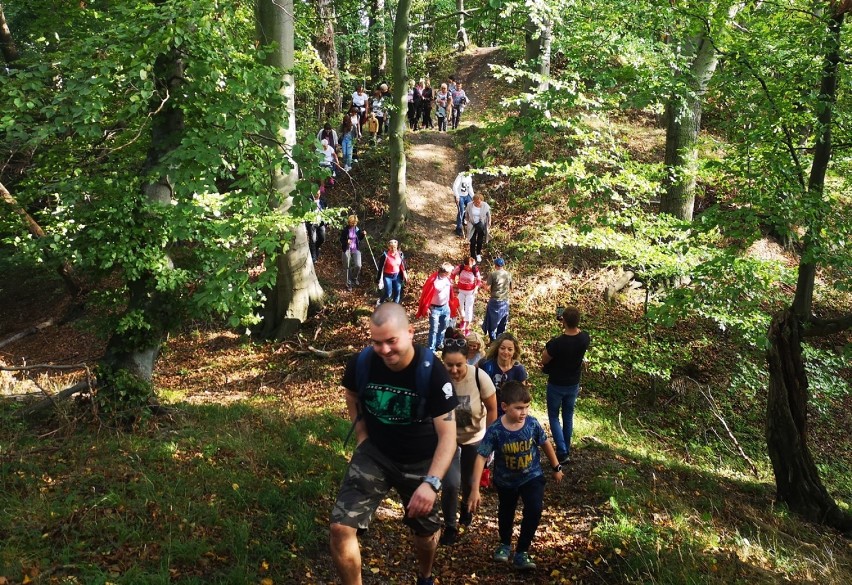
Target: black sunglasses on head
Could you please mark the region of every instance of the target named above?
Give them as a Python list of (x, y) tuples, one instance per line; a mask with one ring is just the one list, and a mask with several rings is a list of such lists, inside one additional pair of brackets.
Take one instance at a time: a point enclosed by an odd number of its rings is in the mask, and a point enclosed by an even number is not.
[(457, 347), (462, 349), (466, 349), (467, 343), (465, 339), (445, 339), (444, 344), (444, 349), (453, 348)]

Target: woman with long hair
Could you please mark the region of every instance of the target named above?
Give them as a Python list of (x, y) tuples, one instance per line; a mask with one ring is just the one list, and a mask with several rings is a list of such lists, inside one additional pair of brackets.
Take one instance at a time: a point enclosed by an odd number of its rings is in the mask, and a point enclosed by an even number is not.
[(498, 410), (502, 416), (502, 409), (500, 405), (500, 390), (505, 383), (511, 380), (526, 383), (528, 374), (524, 366), (520, 363), (521, 351), (521, 345), (513, 334), (505, 332), (496, 339), (489, 347), (481, 366), (491, 379), (497, 391)]

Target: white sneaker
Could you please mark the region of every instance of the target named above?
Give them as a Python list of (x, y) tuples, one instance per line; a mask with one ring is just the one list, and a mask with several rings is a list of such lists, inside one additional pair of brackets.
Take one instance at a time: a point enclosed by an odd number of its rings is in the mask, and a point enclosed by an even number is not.
[(348, 165), (344, 167), (344, 171), (348, 172), (351, 171), (352, 167)]
[(482, 257), (481, 255), (477, 255), (476, 258), (477, 263), (481, 263), (482, 259)]

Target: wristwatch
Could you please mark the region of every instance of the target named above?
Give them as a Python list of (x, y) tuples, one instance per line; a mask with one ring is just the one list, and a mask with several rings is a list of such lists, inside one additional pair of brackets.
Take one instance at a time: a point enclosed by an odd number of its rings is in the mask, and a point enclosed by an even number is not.
[(432, 475), (428, 475), (423, 478), (423, 482), (427, 483), (437, 494), (440, 490), (442, 485), (441, 479), (436, 476)]
[(552, 467), (553, 473), (558, 473), (562, 471), (562, 466), (561, 464), (557, 464), (557, 465)]

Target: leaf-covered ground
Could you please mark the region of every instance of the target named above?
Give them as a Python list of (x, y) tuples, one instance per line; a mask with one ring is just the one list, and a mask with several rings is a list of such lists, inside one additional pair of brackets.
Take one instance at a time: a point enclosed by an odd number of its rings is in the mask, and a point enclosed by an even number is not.
[[(323, 359), (308, 352), (309, 345), (322, 350), (362, 347), (367, 336), (367, 319), (374, 301), (372, 260), (365, 254), (362, 287), (345, 292), (335, 238), (332, 233), (316, 266), (329, 300), (324, 309), (304, 326), (298, 340), (264, 345), (210, 324), (191, 324), (167, 341), (155, 378), (163, 399), (176, 407), (176, 415), (155, 422), (138, 437), (117, 436), (108, 429), (81, 428), (70, 418), (39, 428), (8, 427), (0, 431), (0, 485), (16, 517), (0, 527), (0, 562), (16, 570), (0, 574), (0, 583), (155, 583), (335, 583), (325, 535), (328, 513), (351, 446), (342, 445), (348, 427), (339, 385), (345, 358)], [(496, 495), (486, 490), (483, 509), (454, 547), (440, 547), (434, 570), (440, 584), (533, 583), (769, 583), (784, 582), (842, 583), (852, 581), (852, 548), (835, 533), (801, 523), (773, 507), (771, 478), (765, 461), (749, 447), (760, 442), (761, 399), (753, 396), (717, 396), (724, 417), (742, 422), (734, 431), (758, 463), (756, 478), (728, 452), (713, 466), (708, 452), (721, 443), (733, 448), (716, 418), (696, 416), (708, 410), (709, 402), (691, 387), (667, 388), (652, 398), (631, 379), (599, 376), (591, 379), (578, 405), (575, 454), (562, 484), (548, 483), (543, 517), (532, 552), (539, 569), (522, 575), (489, 560), (496, 541)], [(531, 338), (524, 359), (538, 388), (537, 414), (542, 421), (541, 378), (535, 367), (542, 340), (555, 333), (551, 310), (568, 296), (577, 301), (597, 331), (616, 331), (635, 322), (641, 297), (628, 291), (620, 304), (605, 306), (599, 300), (612, 275), (595, 251), (566, 251), (562, 256), (532, 256), (509, 267), (519, 279), (512, 325)], [(470, 128), (451, 135), (425, 131), (412, 136), (408, 160), (408, 195), (413, 218), (401, 239), (415, 277), (403, 301), (413, 314), (416, 289), (439, 262), (461, 258), (465, 243), (453, 236), (454, 208), (450, 185), (465, 157)], [(34, 269), (0, 284), (0, 338), (53, 318), (80, 313), (54, 278), (40, 277)], [(415, 562), (397, 498), (385, 500), (362, 544), (365, 583), (413, 583)], [(358, 209), (376, 255), (380, 251), (387, 179), (387, 144), (362, 150), (351, 181), (345, 178), (329, 193), (330, 204)], [(79, 326), (84, 320), (53, 325), (0, 349), (0, 359), (9, 364), (94, 363), (103, 351), (103, 342)], [(464, 54), (457, 70), (472, 97), (465, 127), (485, 114), (505, 92), (487, 73), (487, 63), (500, 56), (491, 50)], [(835, 425), (819, 419), (815, 433), (818, 456), (849, 452), (850, 404), (832, 411)], [(730, 369), (739, 357), (730, 346), (696, 349), (689, 376), (704, 384)], [(504, 217), (495, 218), (507, 243), (542, 216), (515, 212), (512, 201), (503, 201)], [(632, 120), (634, 131), (646, 137), (634, 147), (640, 157), (659, 157), (659, 136), (641, 132), (649, 120)], [(57, 373), (22, 386), (33, 392), (60, 387), (81, 374)], [(676, 326), (669, 335), (687, 343), (695, 337), (695, 323)], [(483, 180), (483, 189), (499, 196), (512, 190), (499, 180)], [(9, 373), (0, 382), (3, 392), (21, 392), (21, 384), (11, 385)], [(418, 341), (425, 340), (427, 325), (417, 322)], [(15, 502), (30, 503), (30, 514), (12, 507)], [(692, 424), (690, 442), (683, 442), (683, 426)]]

